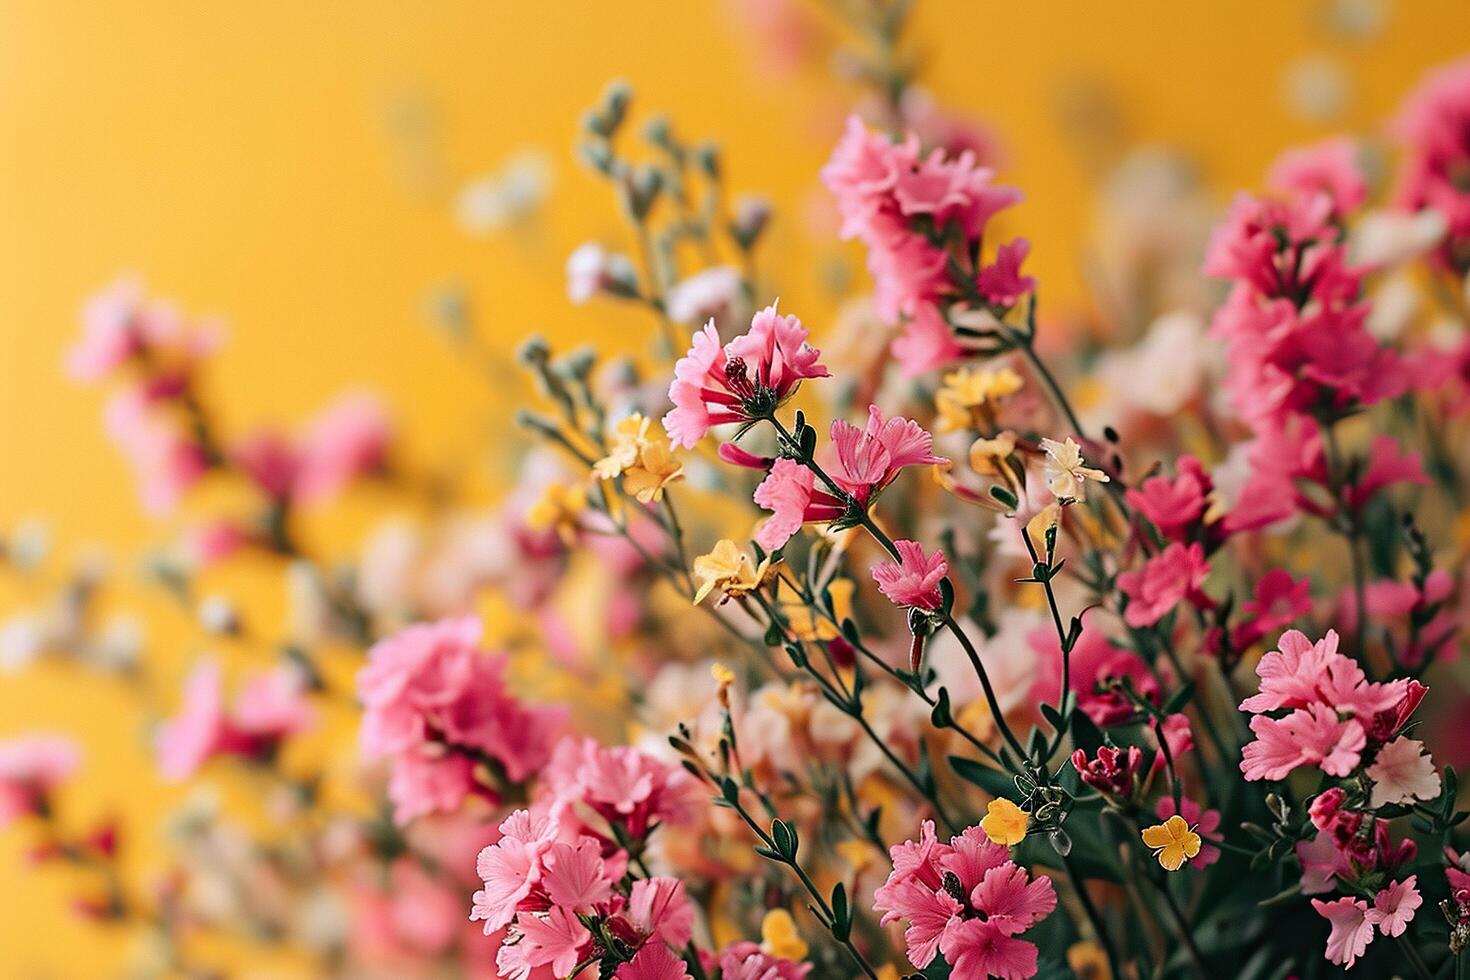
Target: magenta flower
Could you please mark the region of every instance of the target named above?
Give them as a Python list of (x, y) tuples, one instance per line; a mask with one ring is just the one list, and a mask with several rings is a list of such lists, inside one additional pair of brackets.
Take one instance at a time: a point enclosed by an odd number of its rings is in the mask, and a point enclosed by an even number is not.
[(688, 822), (704, 799), (695, 780), (682, 769), (665, 763), (628, 746), (605, 747), (590, 738), (580, 739), (568, 737), (559, 742), (540, 775), (542, 789), (553, 802), (554, 815), (580, 804), (587, 806), (609, 821), (618, 823), (634, 838), (641, 837), (652, 824), (680, 824)]
[(80, 753), (75, 743), (64, 735), (32, 734), (0, 742), (0, 829), (22, 817), (46, 812), (51, 794), (80, 766)]
[(254, 677), (240, 690), (232, 712), (225, 711), (222, 669), (215, 659), (202, 659), (185, 681), (181, 711), (159, 727), (155, 742), (160, 772), (167, 780), (185, 780), (215, 755), (233, 755), (257, 759), (269, 757), (283, 739), (310, 726), (313, 717), (305, 698), (303, 679), (295, 669), (283, 668)]
[(1125, 749), (1104, 745), (1098, 748), (1094, 758), (1089, 760), (1086, 750), (1080, 748), (1074, 749), (1071, 760), (1082, 782), (1103, 793), (1122, 799), (1130, 798), (1135, 788), (1142, 766), (1142, 750), (1137, 746), (1129, 746)]
[(926, 556), (920, 543), (910, 540), (899, 540), (894, 543), (900, 554), (900, 561), (879, 564), (872, 568), (872, 576), (878, 584), (880, 591), (896, 605), (907, 607), (915, 607), (931, 611), (939, 609), (942, 603), (940, 584), (947, 574), (949, 567), (943, 552), (938, 550)]
[(998, 248), (994, 262), (982, 268), (977, 277), (977, 285), (980, 292), (986, 299), (997, 306), (1009, 308), (1035, 289), (1036, 281), (1034, 277), (1022, 275), (1019, 269), (1031, 250), (1030, 242), (1025, 238), (1019, 238)]
[(1117, 576), (1118, 588), (1130, 598), (1123, 617), (1130, 626), (1143, 627), (1155, 624), (1187, 598), (1198, 605), (1209, 606), (1210, 602), (1200, 590), (1211, 568), (1205, 561), (1203, 546), (1197, 543), (1186, 546), (1177, 542), (1171, 544), (1162, 552), (1147, 561), (1142, 569), (1126, 572)]
[(755, 314), (749, 331), (721, 348), (713, 320), (694, 335), (691, 349), (675, 364), (675, 378), (668, 392), (674, 407), (662, 420), (672, 442), (690, 449), (715, 425), (767, 418), (794, 393), (802, 380), (830, 376), (820, 361), (820, 352), (807, 342), (809, 332), (796, 317), (779, 315), (774, 304)]
[(1140, 487), (1127, 489), (1125, 497), (1128, 503), (1154, 524), (1165, 538), (1181, 542), (1187, 540), (1189, 530), (1202, 518), (1208, 506), (1208, 499), (1214, 484), (1195, 456), (1183, 455), (1176, 462), (1176, 477), (1157, 475), (1144, 480)]
[(874, 892), (874, 909), (883, 913), (881, 924), (905, 919), (909, 924), (905, 934), (908, 958), (915, 967), (924, 969), (942, 952), (956, 980), (977, 980), (989, 976), (1024, 978), (1035, 974), (1037, 967), (1037, 947), (1017, 937), (1055, 910), (1056, 896), (1048, 876), (1030, 877), (1027, 871), (1013, 862), (1007, 847), (991, 842), (978, 826), (969, 828), (946, 844), (936, 840), (932, 821), (924, 821), (919, 842), (907, 841), (890, 848), (893, 870), (885, 883)]
[[(1127, 696), (1115, 690), (1115, 682), (1128, 679), (1137, 693), (1156, 704), (1160, 701), (1158, 681), (1141, 658), (1131, 650), (1114, 645), (1104, 632), (1096, 614), (1089, 611), (1083, 614), (1083, 630), (1080, 639), (1070, 655), (1070, 685), (1077, 698), (1078, 707), (1099, 727), (1104, 728), (1119, 724), (1133, 717), (1137, 711)], [(1062, 655), (1056, 632), (1049, 627), (1038, 627), (1027, 636), (1028, 644), (1041, 660), (1031, 695), (1037, 702), (1058, 703), (1061, 695)]]

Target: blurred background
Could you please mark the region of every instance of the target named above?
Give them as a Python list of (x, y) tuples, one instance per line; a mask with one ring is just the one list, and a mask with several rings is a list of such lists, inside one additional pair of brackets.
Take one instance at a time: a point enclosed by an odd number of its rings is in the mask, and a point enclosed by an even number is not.
[[(777, 212), (757, 270), (820, 336), (835, 313), (834, 284), (862, 272), (856, 251), (836, 240), (833, 209), (816, 178), (858, 90), (839, 68), (843, 42), (824, 3), (790, 0), (533, 4), (345, 2), (211, 4), (0, 0), (0, 527), (43, 521), (57, 554), (125, 565), (163, 533), (138, 507), (132, 476), (100, 426), (102, 395), (69, 382), (62, 366), (85, 297), (125, 273), (194, 314), (218, 315), (228, 338), (209, 381), (227, 423), (300, 418), (342, 388), (379, 392), (415, 465), (460, 470), (487, 499), (515, 478), (508, 419), (525, 394), (509, 364), (522, 337), (537, 331), (561, 346), (590, 341), (615, 351), (646, 330), (646, 315), (607, 303), (567, 303), (565, 258), (586, 239), (622, 242), (622, 224), (605, 186), (574, 158), (579, 119), (613, 77), (632, 85), (638, 114), (668, 113), (683, 138), (718, 140), (730, 189), (767, 195)], [(1128, 191), (1128, 161), (1160, 154), (1198, 183), (1200, 207), (1218, 209), (1234, 188), (1255, 187), (1280, 148), (1340, 131), (1373, 136), (1423, 69), (1464, 53), (1470, 10), (1461, 0), (1307, 0), (1205, 5), (1164, 2), (1008, 4), (920, 0), (909, 36), (923, 86), (940, 105), (995, 135), (1002, 178), (1027, 194), (1007, 220), (1030, 238), (1044, 306), (1101, 325), (1110, 211)], [(0, 736), (37, 727), (79, 732), (87, 753), (82, 777), (68, 792), (79, 810), (147, 826), (183, 793), (158, 783), (135, 702), (111, 685), (59, 668), (0, 675)], [(0, 975), (26, 977), (109, 974), (123, 951), (68, 913), (65, 875), (27, 876), (21, 839), (0, 835)], [(147, 623), (144, 655), (175, 670), (208, 643), (186, 617), (155, 596), (123, 593), (114, 600)], [(462, 304), (486, 344), (469, 359), (439, 329), (449, 303)], [(306, 532), (325, 553), (354, 537), (351, 505)], [(26, 583), (0, 582), (0, 621), (27, 607)]]

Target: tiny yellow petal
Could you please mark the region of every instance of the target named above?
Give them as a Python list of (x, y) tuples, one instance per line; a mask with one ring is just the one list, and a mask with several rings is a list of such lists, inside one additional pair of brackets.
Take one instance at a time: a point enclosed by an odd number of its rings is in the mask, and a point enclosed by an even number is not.
[(801, 962), (807, 956), (809, 949), (796, 927), (794, 920), (789, 911), (783, 908), (775, 908), (767, 911), (762, 921), (761, 930), (762, 939), (761, 948), (768, 955), (795, 962)]
[(721, 686), (727, 686), (733, 684), (736, 679), (734, 672), (730, 670), (727, 666), (719, 662), (715, 662), (711, 667), (711, 674), (714, 680)]

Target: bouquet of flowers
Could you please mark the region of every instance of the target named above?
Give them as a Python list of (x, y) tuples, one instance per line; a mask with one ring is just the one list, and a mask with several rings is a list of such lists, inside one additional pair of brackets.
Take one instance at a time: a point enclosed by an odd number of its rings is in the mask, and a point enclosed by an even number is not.
[[(1470, 61), (1432, 70), (1395, 116), (1392, 178), (1370, 180), (1349, 137), (1289, 151), (1209, 229), (1174, 184), (1178, 206), (1134, 207), (1109, 272), (1142, 329), (1101, 342), (1080, 314), (1042, 311), (1026, 238), (999, 234), (1021, 192), (997, 175), (995, 141), (923, 99), (901, 42), (903, 4), (879, 5), (849, 63), (871, 88), (819, 176), (868, 269), (833, 329), (815, 336), (762, 259), (771, 206), (729, 194), (720, 152), (656, 118), (635, 135), (631, 92), (615, 83), (582, 121), (580, 153), (628, 219), (627, 247), (588, 242), (567, 261), (573, 303), (622, 303), (645, 311), (649, 344), (564, 352), (531, 338), (519, 358), (540, 393), (517, 415), (527, 439), (510, 494), (488, 503), (459, 474), (412, 466), (380, 400), (348, 392), (296, 429), (227, 427), (207, 383), (216, 333), (124, 282), (91, 301), (67, 366), (78, 380), (111, 388), (104, 421), (170, 538), (143, 561), (148, 579), (219, 641), (255, 658), (199, 657), (180, 684), (157, 674), (134, 635), (98, 609), (109, 581), (86, 564), (63, 576), (45, 613), (5, 636), (9, 660), (48, 655), (117, 675), (157, 711), (152, 743), (165, 781), (247, 772), (256, 821), (202, 792), (170, 819), (167, 857), (155, 868), (127, 861), (125, 825), (87, 821), (61, 804), (82, 760), (71, 737), (31, 732), (0, 741), (0, 821), (32, 836), (37, 862), (79, 867), (79, 912), (136, 931), (139, 975), (217, 976), (211, 942), (257, 944), (313, 975), (728, 980), (1322, 975), (1330, 964), (1373, 976), (1461, 977), (1470, 936), (1470, 867), (1454, 757), (1466, 692), (1454, 673), (1470, 562), (1470, 287)], [(312, 522), (349, 496), (374, 515), (346, 553), (319, 546)], [(485, 352), (474, 317), (447, 295), (435, 309), (447, 336), (470, 358)], [(3, 542), (14, 575), (49, 575), (36, 534), (19, 526)], [(284, 610), (257, 619), (217, 581), (285, 592)]]

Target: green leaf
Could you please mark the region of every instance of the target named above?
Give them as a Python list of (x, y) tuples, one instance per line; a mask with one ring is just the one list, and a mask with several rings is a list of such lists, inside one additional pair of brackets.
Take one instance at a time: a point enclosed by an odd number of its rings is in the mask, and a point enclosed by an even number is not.
[(1015, 783), (1011, 776), (1000, 770), (992, 768), (974, 760), (958, 756), (948, 756), (950, 765), (959, 776), (984, 790), (993, 796), (1000, 797), (1009, 797), (1015, 793)]
[(952, 728), (953, 722), (949, 695), (946, 687), (941, 686), (938, 691), (937, 699), (931, 712), (931, 723), (937, 728)]
[(1195, 691), (1195, 684), (1191, 681), (1186, 681), (1168, 700), (1162, 709), (1163, 715), (1169, 715), (1177, 713), (1192, 699)]
[(1008, 489), (999, 485), (992, 485), (989, 489), (990, 496), (1009, 510), (1013, 511), (1017, 509), (1019, 501), (1015, 494)]
[(840, 942), (844, 942), (849, 938), (852, 924), (851, 911), (849, 907), (844, 884), (840, 881), (834, 885), (831, 897), (831, 905), (833, 916), (831, 931), (834, 937)]

